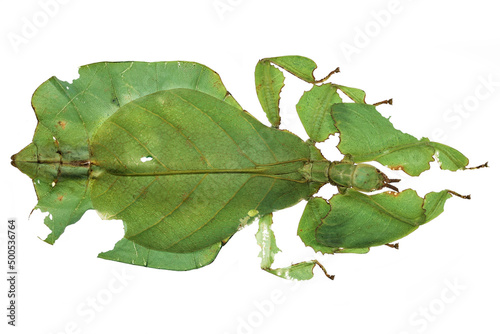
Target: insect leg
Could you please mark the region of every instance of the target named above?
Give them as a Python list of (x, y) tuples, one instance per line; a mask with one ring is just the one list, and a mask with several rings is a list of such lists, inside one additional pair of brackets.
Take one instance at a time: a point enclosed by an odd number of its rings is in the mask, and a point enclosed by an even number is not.
[(324, 266), (315, 260), (306, 261), (294, 264), (290, 266), (282, 268), (271, 268), (274, 261), (274, 256), (281, 250), (277, 247), (274, 233), (271, 228), (272, 222), (272, 214), (267, 214), (259, 219), (259, 229), (256, 235), (257, 242), (261, 248), (261, 251), (259, 255), (261, 258), (261, 268), (266, 271), (279, 277), (287, 279), (306, 280), (313, 278), (313, 270), (316, 265), (320, 267), (326, 276), (331, 279), (334, 279), (334, 275), (328, 274)]

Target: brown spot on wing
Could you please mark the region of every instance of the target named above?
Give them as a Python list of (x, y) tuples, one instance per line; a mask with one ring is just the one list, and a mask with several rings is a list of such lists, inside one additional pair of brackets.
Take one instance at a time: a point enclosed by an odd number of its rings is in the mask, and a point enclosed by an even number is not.
[(62, 121), (58, 121), (58, 125), (64, 130), (67, 124), (67, 123), (68, 122), (64, 121), (60, 120)]

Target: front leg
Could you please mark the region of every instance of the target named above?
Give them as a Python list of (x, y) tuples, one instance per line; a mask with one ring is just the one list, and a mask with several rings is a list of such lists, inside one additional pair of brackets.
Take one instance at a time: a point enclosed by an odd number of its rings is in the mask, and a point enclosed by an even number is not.
[(309, 83), (315, 84), (319, 84), (327, 80), (332, 74), (340, 72), (338, 68), (332, 71), (324, 79), (316, 80), (313, 73), (317, 66), (315, 62), (308, 58), (300, 56), (285, 56), (281, 57), (267, 58), (260, 60), (256, 66), (255, 73), (255, 81), (258, 98), (264, 111), (273, 127), (278, 128), (280, 124), (279, 105), (280, 93), (284, 85), (284, 76), (281, 70), (274, 66), (273, 64), (301, 79)]

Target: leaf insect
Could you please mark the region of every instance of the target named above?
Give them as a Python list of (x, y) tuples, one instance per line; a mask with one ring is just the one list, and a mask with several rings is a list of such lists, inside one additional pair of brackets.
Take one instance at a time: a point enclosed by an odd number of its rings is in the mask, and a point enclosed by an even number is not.
[[(38, 121), (32, 143), (12, 157), (12, 164), (32, 179), (38, 199), (36, 209), (51, 213), (44, 221), (51, 231), (45, 241), (51, 245), (61, 236), (66, 227), (77, 222), (87, 210), (95, 209), (103, 219), (122, 219), (125, 231), (124, 236), (113, 249), (99, 254), (100, 258), (154, 268), (185, 271), (206, 266), (214, 260), (222, 247), (240, 228), (258, 219), (259, 227), (256, 237), (261, 249), (261, 268), (281, 278), (304, 280), (313, 278), (313, 268), (319, 266), (329, 278), (333, 278), (317, 260), (305, 261), (283, 268), (272, 268), (278, 249), (272, 227), (272, 213), (307, 200), (297, 231), (304, 244), (321, 253), (366, 253), (371, 247), (388, 244), (400, 239), (441, 214), (446, 200), (453, 196), (468, 198), (450, 190), (428, 193), (423, 199), (410, 189), (399, 192), (392, 179), (367, 162), (376, 161), (388, 167), (415, 176), (430, 168), (429, 162), (437, 158), (442, 169), (454, 171), (467, 168), (468, 159), (454, 148), (424, 138), (418, 139), (397, 129), (375, 109), (379, 103), (367, 104), (362, 90), (327, 82), (338, 69), (318, 81), (314, 76), (315, 62), (299, 55), (260, 59), (255, 70), (256, 94), (272, 127), (264, 125), (243, 109), (226, 89), (217, 73), (198, 63), (181, 61), (163, 62), (101, 62), (80, 67), (79, 78), (70, 83), (51, 77), (34, 92), (32, 102)], [(311, 84), (312, 88), (303, 94), (295, 108), (310, 139), (306, 141), (285, 130), (280, 130), (280, 93), (284, 85), (283, 70)], [(325, 159), (315, 144), (335, 134), (340, 136), (339, 150), (345, 158), (332, 162)], [(313, 195), (326, 183), (334, 184), (340, 192), (327, 200)], [(372, 190), (390, 189), (371, 196)], [(339, 92), (348, 97), (344, 102)]]

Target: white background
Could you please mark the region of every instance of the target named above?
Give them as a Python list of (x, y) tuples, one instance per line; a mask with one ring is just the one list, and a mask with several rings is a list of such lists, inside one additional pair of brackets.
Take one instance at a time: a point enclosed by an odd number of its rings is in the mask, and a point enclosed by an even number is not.
[[(2, 2), (0, 10), (2, 55), (0, 83), (1, 109), (1, 189), (0, 262), (6, 263), (6, 219), (17, 218), (19, 243), (18, 328), (6, 326), (7, 286), (4, 278), (0, 285), (1, 333), (73, 333), (286, 333), (435, 333), (498, 332), (500, 288), (498, 194), (498, 112), (500, 104), (500, 23), (497, 1), (409, 1), (259, 1), (241, 0), (165, 1), (26, 0)], [(329, 281), (319, 270), (311, 281), (293, 284), (259, 270), (258, 248), (254, 238), (256, 224), (236, 234), (211, 266), (189, 272), (170, 272), (121, 264), (95, 258), (98, 253), (112, 248), (124, 231), (119, 221), (102, 221), (92, 210), (51, 246), (38, 239), (47, 235), (41, 212), (28, 215), (37, 202), (30, 179), (10, 165), (10, 157), (30, 142), (37, 121), (30, 105), (31, 93), (52, 74), (69, 81), (76, 78), (78, 66), (99, 61), (150, 61), (187, 60), (202, 63), (218, 72), (229, 91), (244, 108), (268, 125), (255, 94), (253, 69), (259, 58), (295, 54), (313, 58), (318, 63), (317, 78), (339, 66), (342, 72), (334, 77), (335, 82), (365, 89), (369, 104), (392, 97), (395, 105), (379, 108), (400, 129), (419, 137), (425, 136), (457, 148), (469, 157), (472, 166), (490, 161), (491, 169), (450, 172), (440, 171), (436, 164), (418, 178), (405, 177), (399, 172), (388, 171), (391, 177), (402, 177), (401, 188), (413, 187), (422, 195), (428, 191), (448, 188), (472, 196), (472, 200), (450, 199), (442, 216), (402, 240), (399, 251), (379, 246), (366, 255), (317, 256), (337, 279)], [(278, 245), (285, 251), (277, 257), (277, 265), (285, 265), (316, 256), (310, 249), (306, 249), (295, 234), (305, 202), (274, 215)], [(309, 86), (287, 75), (282, 101), (283, 126), (306, 138), (295, 113), (295, 103)]]

